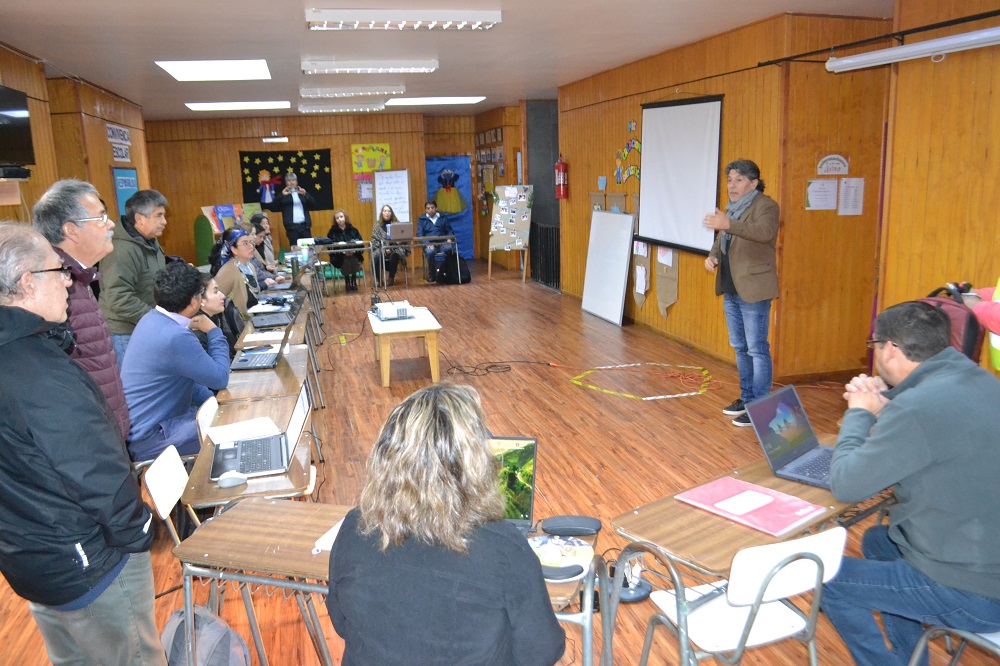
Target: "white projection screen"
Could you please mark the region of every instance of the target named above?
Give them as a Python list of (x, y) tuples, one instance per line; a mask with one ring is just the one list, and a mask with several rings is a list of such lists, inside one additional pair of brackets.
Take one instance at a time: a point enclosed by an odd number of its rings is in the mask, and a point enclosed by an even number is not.
[(714, 238), (714, 232), (703, 227), (701, 223), (706, 213), (714, 211), (718, 204), (718, 186), (720, 170), (720, 144), (722, 95), (643, 105), (640, 195), (638, 234), (640, 240), (704, 254), (710, 251)]

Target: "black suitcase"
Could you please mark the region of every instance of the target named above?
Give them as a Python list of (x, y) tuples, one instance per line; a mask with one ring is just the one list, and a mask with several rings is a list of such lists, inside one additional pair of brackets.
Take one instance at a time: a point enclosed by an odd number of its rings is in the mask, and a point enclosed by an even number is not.
[(434, 282), (446, 284), (465, 284), (471, 282), (471, 274), (467, 262), (459, 256), (456, 268), (455, 256), (446, 256), (438, 266)]

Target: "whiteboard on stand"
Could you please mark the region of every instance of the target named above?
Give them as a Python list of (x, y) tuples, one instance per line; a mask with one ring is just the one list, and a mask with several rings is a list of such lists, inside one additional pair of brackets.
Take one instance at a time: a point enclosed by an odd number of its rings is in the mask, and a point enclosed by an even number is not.
[(633, 215), (594, 210), (592, 216), (582, 304), (582, 309), (617, 325), (622, 323), (633, 234)]
[(374, 172), (374, 193), (376, 218), (384, 205), (390, 205), (400, 222), (413, 222), (410, 216), (410, 200), (408, 176), (408, 170), (378, 171)]

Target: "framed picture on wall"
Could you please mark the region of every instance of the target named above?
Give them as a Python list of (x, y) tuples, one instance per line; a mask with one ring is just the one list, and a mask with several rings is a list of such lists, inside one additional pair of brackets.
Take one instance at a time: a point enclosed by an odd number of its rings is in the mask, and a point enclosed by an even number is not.
[(496, 141), (499, 142), (503, 142), (503, 137), (502, 139), (503, 133), (502, 128), (497, 128), (496, 131)]
[(131, 167), (118, 167), (112, 166), (111, 168), (114, 191), (118, 213), (118, 218), (114, 220), (116, 222), (125, 216), (125, 204), (128, 199), (138, 191), (137, 170)]

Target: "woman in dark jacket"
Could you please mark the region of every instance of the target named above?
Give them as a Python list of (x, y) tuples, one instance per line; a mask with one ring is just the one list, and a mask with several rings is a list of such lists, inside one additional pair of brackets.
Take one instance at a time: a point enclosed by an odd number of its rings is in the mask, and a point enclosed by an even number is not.
[[(331, 253), (331, 262), (344, 276), (347, 291), (358, 291), (356, 274), (360, 267), (364, 252), (358, 251), (357, 252)], [(363, 239), (360, 233), (351, 223), (346, 213), (342, 210), (336, 210), (334, 214), (334, 222), (327, 235), (333, 243), (362, 243)]]

